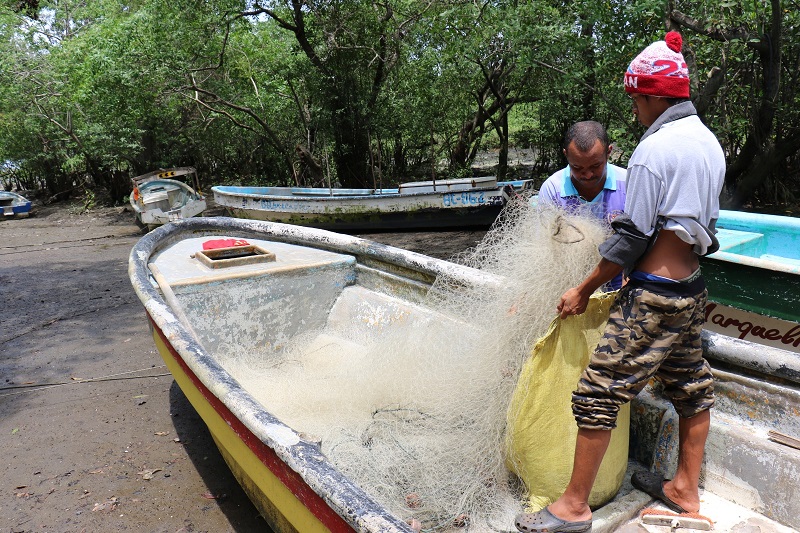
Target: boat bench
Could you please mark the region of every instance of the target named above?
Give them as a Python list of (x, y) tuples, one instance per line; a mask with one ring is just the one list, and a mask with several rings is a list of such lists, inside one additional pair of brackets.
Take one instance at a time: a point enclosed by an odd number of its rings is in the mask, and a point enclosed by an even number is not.
[(292, 191), (292, 196), (301, 197), (313, 197), (317, 198), (338, 197), (369, 196), (375, 196), (375, 191), (357, 192), (327, 191)]
[(213, 268), (193, 257), (202, 247), (199, 239), (177, 257), (159, 258), (156, 264), (163, 272), (201, 342), (208, 351), (230, 357), (252, 353), (258, 351), (267, 354), (281, 351), (295, 336), (310, 329), (323, 327), (330, 311), (343, 289), (355, 283), (355, 260), (353, 256), (303, 248), (282, 243), (249, 241), (275, 254), (276, 260), (249, 264), (242, 264)]
[(353, 285), (344, 289), (332, 308), (327, 323), (327, 332), (354, 341), (363, 338), (375, 338), (376, 333), (400, 331), (401, 335), (406, 336), (413, 331), (414, 335), (421, 335), (427, 328), (458, 327), (455, 319), (427, 308), (410, 303), (405, 299), (357, 285)]
[(744, 253), (744, 250), (758, 249), (759, 247), (764, 245), (764, 234), (760, 233), (719, 228), (716, 236), (720, 244), (719, 251), (734, 253), (738, 253), (746, 255), (752, 255), (749, 253)]
[(717, 237), (720, 243), (720, 248), (718, 252), (743, 256), (757, 260), (770, 261), (778, 265), (783, 265), (783, 268), (796, 268), (800, 267), (800, 259), (793, 257), (789, 257), (772, 253), (767, 253), (771, 248), (766, 235), (762, 233), (720, 228), (718, 230)]

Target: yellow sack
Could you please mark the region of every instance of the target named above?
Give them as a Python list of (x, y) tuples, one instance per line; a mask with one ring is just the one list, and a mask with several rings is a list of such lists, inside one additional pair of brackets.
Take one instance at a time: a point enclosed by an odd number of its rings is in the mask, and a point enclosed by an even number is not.
[[(571, 396), (583, 370), (588, 364), (590, 356), (602, 335), (616, 293), (592, 295), (586, 313), (562, 320), (557, 318), (552, 322), (546, 335), (538, 340), (522, 370), (509, 407), (506, 446), (509, 467), (523, 480), (529, 490), (529, 506), (533, 512), (545, 507), (557, 499), (565, 490), (572, 472), (575, 444), (578, 429), (571, 410)], [(628, 403), (622, 407), (606, 453), (589, 499), (590, 506), (594, 507), (602, 505), (614, 497), (622, 484), (628, 461), (630, 411)]]

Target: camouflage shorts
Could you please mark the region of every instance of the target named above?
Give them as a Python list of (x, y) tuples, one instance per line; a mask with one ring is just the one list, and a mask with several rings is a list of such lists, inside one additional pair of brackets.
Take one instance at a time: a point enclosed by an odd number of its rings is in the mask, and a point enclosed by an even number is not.
[(700, 334), (704, 323), (707, 292), (701, 277), (700, 292), (690, 296), (663, 295), (634, 284), (629, 284), (622, 288), (611, 310), (604, 333), (572, 396), (573, 412), (580, 429), (614, 429), (620, 405), (632, 400), (654, 376), (663, 383), (665, 393), (681, 417), (691, 417), (712, 407), (714, 403), (713, 379), (709, 365), (703, 358)]

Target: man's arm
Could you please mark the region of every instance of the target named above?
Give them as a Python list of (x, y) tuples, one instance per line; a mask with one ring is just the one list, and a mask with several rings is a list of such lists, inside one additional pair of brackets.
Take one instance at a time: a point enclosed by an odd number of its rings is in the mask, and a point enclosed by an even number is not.
[(570, 289), (562, 295), (561, 299), (557, 307), (559, 314), (562, 319), (570, 315), (577, 315), (582, 314), (586, 310), (590, 296), (601, 286), (623, 271), (623, 267), (602, 257), (601, 260), (592, 272), (577, 286)]

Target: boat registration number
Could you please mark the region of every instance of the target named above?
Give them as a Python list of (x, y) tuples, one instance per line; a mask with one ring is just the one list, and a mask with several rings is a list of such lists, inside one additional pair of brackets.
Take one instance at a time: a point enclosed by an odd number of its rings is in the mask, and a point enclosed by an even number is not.
[(481, 205), (494, 202), (489, 202), (495, 198), (488, 198), (484, 192), (463, 192), (457, 192), (447, 193), (443, 195), (443, 207), (457, 207)]

